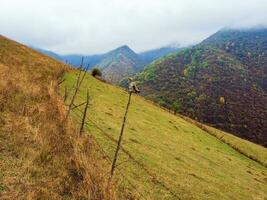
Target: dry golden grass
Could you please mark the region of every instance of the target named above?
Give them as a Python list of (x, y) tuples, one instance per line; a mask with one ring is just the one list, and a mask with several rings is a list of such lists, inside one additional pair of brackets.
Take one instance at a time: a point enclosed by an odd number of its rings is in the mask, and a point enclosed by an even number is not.
[(71, 121), (63, 125), (63, 120), (66, 112), (66, 108), (57, 93), (57, 83), (64, 70), (63, 64), (40, 54), (20, 44), (0, 36), (0, 199), (94, 199), (115, 199), (112, 190), (106, 191), (106, 187), (107, 183), (106, 178), (102, 176), (106, 171), (107, 166), (102, 160), (101, 154), (97, 150), (93, 141), (89, 136), (78, 137), (76, 124)]

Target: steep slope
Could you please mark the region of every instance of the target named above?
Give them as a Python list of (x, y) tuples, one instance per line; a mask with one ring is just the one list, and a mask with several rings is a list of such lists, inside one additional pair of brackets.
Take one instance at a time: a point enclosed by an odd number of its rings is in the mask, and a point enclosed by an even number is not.
[[(265, 199), (267, 192), (267, 168), (253, 161), (216, 138), (217, 137), (230, 143), (245, 154), (250, 153), (261, 160), (266, 166), (267, 162), (267, 149), (211, 128), (206, 126), (207, 132), (201, 129), (193, 123), (172, 114), (158, 107), (138, 96), (133, 95), (128, 115), (122, 147), (119, 156), (114, 179), (119, 185), (128, 188), (129, 197), (119, 199), (193, 199), (230, 199)], [(87, 127), (98, 142), (105, 153), (108, 164), (114, 154), (116, 142), (120, 132), (120, 128), (128, 98), (127, 92), (88, 76), (78, 94), (80, 103), (86, 98), (86, 90), (89, 89), (90, 97), (90, 104), (87, 122)], [(76, 73), (65, 74), (67, 88), (71, 88), (76, 79)], [(79, 121), (82, 115), (77, 109), (73, 114)], [(212, 132), (216, 137), (210, 135), (207, 131)]]
[[(159, 103), (168, 108), (174, 109), (200, 121), (230, 132), (238, 136), (263, 145), (267, 147), (267, 109), (266, 77), (265, 71), (267, 62), (265, 62), (267, 57), (265, 54), (266, 46), (262, 47), (267, 39), (267, 35), (265, 31), (261, 32), (256, 31), (254, 37), (252, 32), (246, 33), (235, 31), (225, 34), (219, 32), (220, 37), (215, 35), (205, 41), (201, 44), (193, 48), (169, 56), (153, 63), (135, 78), (141, 83), (142, 94)], [(249, 34), (250, 39), (246, 39)], [(247, 52), (251, 50), (251, 54)], [(226, 44), (226, 47), (221, 47)]]
[(143, 64), (142, 61), (136, 53), (127, 46), (123, 46), (105, 54), (101, 60), (97, 65), (97, 66), (102, 68), (103, 76), (107, 81), (114, 83), (119, 83), (119, 81), (126, 77), (131, 76), (132, 76), (143, 68)]
[(162, 48), (150, 50), (143, 52), (139, 53), (139, 55), (145, 64), (145, 65), (149, 64), (155, 60), (156, 60), (168, 54), (172, 53), (177, 52), (183, 49), (184, 48), (174, 47), (162, 47)]
[(105, 179), (101, 178), (102, 170), (106, 170), (101, 158), (97, 156), (98, 154), (91, 139), (87, 137), (77, 137), (76, 125), (71, 123), (63, 123), (66, 111), (64, 104), (57, 93), (58, 81), (65, 69), (63, 63), (58, 62), (31, 49), (25, 46), (0, 36), (0, 199), (10, 200), (19, 199), (49, 199), (53, 200), (68, 199), (85, 199), (89, 196), (93, 199), (113, 199), (105, 190)]

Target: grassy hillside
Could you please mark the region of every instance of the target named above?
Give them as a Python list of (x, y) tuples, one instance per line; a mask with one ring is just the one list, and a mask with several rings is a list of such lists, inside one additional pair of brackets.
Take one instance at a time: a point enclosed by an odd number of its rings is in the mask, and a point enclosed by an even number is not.
[[(130, 107), (123, 142), (123, 148), (119, 155), (118, 168), (114, 176), (119, 187), (128, 188), (128, 198), (133, 197), (137, 199), (222, 199), (236, 200), (243, 199), (261, 199), (263, 200), (267, 198), (267, 169), (262, 165), (250, 159), (223, 142), (197, 126), (181, 118), (167, 112), (138, 96), (134, 95), (132, 99), (132, 103)], [(83, 84), (78, 96), (76, 104), (83, 102), (86, 97), (86, 89), (89, 89), (91, 100), (88, 114), (87, 125), (88, 132), (94, 136), (103, 150), (106, 152), (109, 157), (113, 156), (115, 148), (115, 143), (118, 137), (122, 120), (128, 97), (126, 92), (116, 87), (103, 83), (98, 80), (88, 76)], [(220, 131), (220, 137), (226, 137), (230, 141), (245, 148), (255, 150), (253, 155), (266, 162), (267, 154), (267, 149), (232, 136), (230, 137), (226, 134)], [(67, 88), (72, 88), (77, 75), (74, 71), (65, 74)], [(72, 115), (80, 122), (81, 112), (77, 109)]]
[(10, 40), (0, 35), (0, 199), (10, 200), (19, 199), (49, 199), (53, 200), (68, 199), (113, 199), (111, 194), (105, 191), (105, 179), (101, 178), (105, 167), (91, 139), (87, 137), (78, 137), (75, 124), (70, 123), (63, 123), (66, 111), (64, 104), (57, 93), (57, 83), (65, 69), (63, 64), (39, 53), (25, 46)]

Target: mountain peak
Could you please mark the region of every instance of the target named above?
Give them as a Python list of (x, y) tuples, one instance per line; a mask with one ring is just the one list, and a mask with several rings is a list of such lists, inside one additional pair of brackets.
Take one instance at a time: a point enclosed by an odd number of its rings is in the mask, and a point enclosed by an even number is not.
[(143, 67), (143, 63), (141, 59), (139, 57), (129, 46), (125, 45), (124, 45), (120, 47), (119, 47), (114, 50), (107, 53), (105, 55), (101, 61), (98, 65), (98, 66), (103, 68), (103, 77), (108, 81), (114, 83), (119, 83), (119, 81), (126, 77), (134, 75), (137, 72)]
[(127, 45), (123, 45), (117, 48), (118, 49), (129, 49), (131, 48)]
[(122, 46), (121, 46), (117, 48), (114, 50), (112, 51), (114, 52), (121, 51), (134, 52), (128, 45), (124, 45)]

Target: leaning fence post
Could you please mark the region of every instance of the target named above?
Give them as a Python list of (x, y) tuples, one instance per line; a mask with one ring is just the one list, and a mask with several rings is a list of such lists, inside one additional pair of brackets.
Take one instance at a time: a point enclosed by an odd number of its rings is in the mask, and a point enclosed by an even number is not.
[[(81, 85), (86, 75), (89, 68), (89, 65), (83, 70), (82, 69), (83, 62), (83, 58), (82, 56), (82, 60), (80, 69), (79, 74), (77, 78), (75, 89), (74, 93), (71, 99), (70, 103), (68, 107), (69, 107), (67, 111), (66, 118), (65, 116), (65, 120), (66, 122), (69, 115), (75, 100), (76, 96)], [(82, 71), (85, 71), (84, 72), (84, 73), (81, 78)]]
[(128, 112), (131, 101), (132, 92), (133, 93), (140, 93), (140, 91), (137, 86), (136, 84), (131, 77), (128, 78), (129, 84), (129, 96), (128, 101), (125, 112), (121, 129), (120, 135), (118, 140), (117, 145), (114, 156), (111, 168), (110, 177), (108, 181), (107, 189), (108, 188), (109, 188), (116, 166), (116, 162), (118, 157), (118, 155), (121, 145), (123, 134)]
[(64, 96), (64, 102), (66, 102), (68, 95), (67, 85), (66, 87), (65, 85)]
[(108, 186), (110, 183), (115, 170), (116, 164), (117, 159), (119, 150), (120, 150), (122, 138), (124, 131), (125, 124), (127, 117), (128, 112), (131, 100), (132, 92), (130, 92), (129, 95), (128, 101), (126, 109), (124, 116), (122, 125), (120, 134), (116, 149), (112, 164), (110, 177), (108, 182)]
[(89, 103), (89, 93), (87, 88), (87, 98), (85, 108), (83, 113), (82, 124), (81, 122), (80, 132), (80, 136), (82, 134), (84, 127), (84, 125), (86, 117), (88, 107)]

